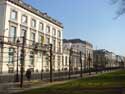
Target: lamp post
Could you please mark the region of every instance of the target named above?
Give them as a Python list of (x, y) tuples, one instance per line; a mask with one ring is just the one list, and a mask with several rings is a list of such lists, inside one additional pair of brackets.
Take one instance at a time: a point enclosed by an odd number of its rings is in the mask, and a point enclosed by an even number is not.
[(69, 80), (71, 77), (71, 65), (72, 53), (72, 48), (71, 46), (69, 53)]
[(84, 72), (85, 74), (87, 67), (86, 69), (87, 65), (86, 67), (87, 61), (86, 57), (87, 58), (86, 56), (87, 54), (87, 49), (85, 44), (84, 49)]
[(52, 70), (53, 72), (52, 67), (52, 54), (53, 56), (52, 51), (52, 44), (49, 44), (50, 52), (50, 81), (51, 83), (53, 79), (52, 76)]
[(83, 70), (82, 72), (82, 52), (80, 50), (80, 63), (81, 67), (80, 71), (81, 70), (80, 75), (81, 79), (83, 75), (82, 74)]
[(18, 38), (17, 40), (17, 61), (16, 74), (16, 82), (19, 82), (19, 78), (18, 69), (18, 56), (19, 52), (18, 54), (19, 50), (19, 44), (20, 40)]
[(91, 61), (91, 57), (89, 52), (88, 62), (89, 64), (89, 76), (91, 74), (90, 65)]
[(42, 54), (42, 58), (41, 69), (41, 81), (43, 78), (43, 59), (44, 51)]
[(25, 57), (25, 49), (24, 49), (26, 41), (26, 33), (25, 31), (23, 38), (22, 36), (23, 40), (21, 51), (21, 56), (20, 61), (21, 61), (20, 74), (20, 86), (22, 89), (23, 85), (23, 77), (24, 69)]

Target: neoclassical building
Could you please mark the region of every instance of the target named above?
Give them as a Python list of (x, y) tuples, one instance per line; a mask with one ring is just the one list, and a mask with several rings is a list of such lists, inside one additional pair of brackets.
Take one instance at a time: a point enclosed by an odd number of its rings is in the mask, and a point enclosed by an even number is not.
[(123, 62), (124, 64), (124, 60), (121, 59), (121, 56), (114, 54), (114, 53), (104, 49), (97, 49), (99, 50), (95, 50), (93, 51), (94, 57), (94, 67), (99, 68), (107, 68), (120, 67), (120, 63)]
[[(17, 59), (19, 63), (18, 66), (20, 70), (20, 61), (21, 55), (20, 57), (22, 38), (25, 34), (25, 59), (24, 66), (25, 70), (29, 68), (30, 68), (34, 71), (38, 72), (43, 71), (49, 71), (49, 48), (48, 51), (43, 49), (45, 49), (48, 47), (43, 45), (47, 45), (52, 44), (52, 48), (53, 56), (52, 55), (53, 61), (53, 70), (59, 70), (63, 68), (61, 66), (62, 62), (62, 43), (63, 35), (62, 37), (63, 26), (60, 22), (54, 19), (47, 15), (47, 13), (44, 13), (35, 8), (30, 5), (25, 3), (21, 0), (0, 0), (0, 46), (0, 72), (15, 72), (17, 68)], [(37, 46), (44, 46), (43, 48), (41, 47), (39, 51), (35, 52), (33, 48)], [(19, 40), (19, 42), (18, 42), (20, 45), (17, 52), (17, 40)], [(17, 54), (18, 51), (18, 56)]]
[(74, 65), (72, 65), (74, 69), (80, 69), (80, 59), (79, 61), (80, 54), (78, 53), (82, 52), (82, 57), (83, 69), (86, 69), (93, 68), (93, 45), (90, 43), (86, 41), (84, 41), (80, 39), (64, 39), (63, 42), (63, 50), (64, 62), (68, 62), (69, 64), (68, 60), (69, 62), (69, 57), (71, 56), (70, 53), (70, 49), (72, 49), (72, 64)]

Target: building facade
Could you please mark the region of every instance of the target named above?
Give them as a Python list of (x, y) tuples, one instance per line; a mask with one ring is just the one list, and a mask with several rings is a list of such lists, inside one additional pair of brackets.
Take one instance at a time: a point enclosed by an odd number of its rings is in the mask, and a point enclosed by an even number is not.
[[(67, 54), (64, 52), (68, 49), (69, 52), (71, 48), (72, 50), (73, 48), (73, 52), (78, 54), (77, 55), (77, 56), (73, 54), (72, 55), (78, 59), (72, 58), (76, 60), (71, 61), (74, 62), (76, 61), (76, 64), (73, 66), (77, 65), (75, 66), (79, 66), (78, 69), (79, 69), (80, 66), (80, 62), (78, 61), (80, 61), (78, 57), (81, 56), (79, 54), (81, 51), (82, 55), (83, 69), (86, 69), (93, 68), (93, 48), (92, 44), (86, 41), (83, 41), (79, 39), (70, 39), (68, 40), (64, 39), (63, 41), (63, 45), (64, 53), (62, 54)], [(68, 53), (67, 56), (68, 57), (71, 55)], [(75, 69), (77, 69), (76, 67)]]
[(99, 68), (111, 68), (120, 67), (120, 63), (118, 62), (121, 62), (120, 56), (117, 55), (112, 52), (109, 51), (104, 49), (100, 49), (98, 50), (94, 50), (93, 54), (94, 56), (93, 60), (94, 58), (94, 67)]
[[(37, 72), (44, 71), (48, 71), (49, 69), (49, 50), (48, 48), (48, 53), (45, 49), (50, 45), (48, 44), (52, 44), (52, 48), (53, 54), (52, 59), (53, 57), (53, 69), (56, 70), (62, 69), (61, 64), (62, 66), (62, 43), (63, 35), (62, 37), (63, 26), (60, 22), (54, 19), (47, 15), (47, 13), (44, 13), (25, 3), (21, 0), (0, 0), (0, 37), (1, 35), (0, 41), (2, 41), (0, 48), (0, 72), (14, 72), (17, 68), (17, 59), (19, 63), (18, 67), (19, 67), (20, 70), (20, 57), (21, 59), (20, 53), (21, 47), (20, 45), (17, 52), (17, 40), (19, 40), (19, 44), (23, 43), (22, 37), (24, 38), (25, 35), (25, 58), (24, 67), (26, 71), (29, 68), (34, 69), (32, 70)], [(38, 48), (42, 50), (40, 50), (36, 53), (33, 48), (37, 46), (44, 46), (43, 48), (41, 47)], [(3, 43), (6, 42), (6, 44)], [(18, 56), (17, 54), (18, 51)]]
[[(79, 53), (81, 52), (77, 50), (72, 48), (73, 49), (67, 48), (63, 48), (63, 65), (64, 63), (63, 69), (66, 71), (68, 71), (69, 69), (70, 66), (70, 69), (73, 73), (73, 71), (80, 71), (81, 68), (81, 66), (83, 70), (84, 68), (84, 62), (85, 58), (84, 60), (84, 54), (82, 53)], [(81, 56), (79, 55), (81, 54)], [(82, 66), (81, 65), (82, 63)]]

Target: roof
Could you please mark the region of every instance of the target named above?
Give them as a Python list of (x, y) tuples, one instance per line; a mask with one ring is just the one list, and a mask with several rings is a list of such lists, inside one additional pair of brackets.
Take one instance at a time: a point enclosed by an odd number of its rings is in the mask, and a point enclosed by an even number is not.
[(111, 54), (113, 53), (105, 49), (100, 49), (98, 50), (94, 50), (95, 53), (99, 53), (102, 54), (100, 53), (107, 54)]
[(63, 39), (63, 42), (66, 43), (79, 43), (86, 44), (92, 47), (94, 46), (90, 43), (86, 41), (80, 40), (82, 39), (70, 39), (66, 40), (68, 39)]
[(62, 23), (54, 19), (47, 15), (47, 13), (44, 13), (35, 8), (30, 5), (26, 3), (21, 0), (5, 0), (8, 1), (14, 4), (27, 10), (28, 11), (29, 11), (35, 14), (40, 17), (41, 17), (46, 20), (53, 23), (54, 24), (62, 28), (63, 28), (63, 27)]

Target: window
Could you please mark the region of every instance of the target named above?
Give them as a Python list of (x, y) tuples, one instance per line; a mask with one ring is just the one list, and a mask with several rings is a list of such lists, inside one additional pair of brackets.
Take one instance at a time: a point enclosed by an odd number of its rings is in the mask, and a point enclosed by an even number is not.
[(53, 28), (53, 33), (54, 37), (56, 34), (56, 30), (57, 29)]
[(46, 32), (49, 33), (50, 33), (50, 26), (47, 26), (46, 28)]
[(39, 33), (39, 38), (38, 39), (39, 43), (43, 44), (44, 40), (44, 36), (40, 34)]
[(57, 40), (53, 39), (53, 51), (56, 51), (56, 41)]
[(62, 56), (62, 66), (64, 66), (64, 56)]
[(13, 20), (17, 20), (17, 11), (13, 10), (11, 12), (11, 19)]
[(49, 57), (50, 56), (46, 55), (46, 66), (49, 66)]
[(32, 46), (33, 44), (34, 46), (35, 40), (35, 34), (36, 33), (32, 32), (30, 34), (30, 38), (31, 42), (30, 40)]
[(20, 35), (21, 39), (20, 42), (22, 43), (23, 42), (23, 38), (21, 37), (26, 37), (26, 30), (25, 29), (21, 29), (21, 31)]
[(58, 29), (58, 37), (61, 37), (61, 33)]
[(14, 73), (14, 68), (13, 67), (9, 67), (8, 69), (8, 73)]
[(60, 66), (60, 56), (58, 56), (58, 66)]
[(22, 17), (22, 21), (20, 21), (24, 24), (28, 23), (27, 22), (27, 16), (23, 15)]
[(16, 40), (16, 27), (15, 26), (11, 26), (10, 28), (9, 35), (10, 39), (8, 40), (11, 42), (15, 42)]
[(65, 56), (65, 65), (67, 65), (67, 56)]
[(52, 64), (54, 68), (55, 66), (55, 55), (53, 55), (53, 64)]
[(31, 27), (35, 28), (36, 26), (36, 20), (34, 19), (32, 19), (31, 23)]
[(39, 26), (39, 30), (42, 31), (43, 31), (44, 27), (44, 24), (40, 22)]
[(58, 52), (61, 52), (61, 42), (58, 42)]
[(50, 38), (47, 38), (46, 43), (49, 44), (50, 44)]
[(38, 57), (41, 58), (42, 54), (42, 52), (38, 52)]
[(9, 62), (7, 63), (12, 64), (14, 63), (14, 48), (9, 48), (9, 54), (8, 52), (9, 58)]
[(34, 63), (34, 52), (32, 51), (30, 51), (30, 64), (33, 65)]
[(22, 38), (25, 34), (26, 37), (26, 30), (25, 29), (21, 29), (21, 33), (20, 35)]

